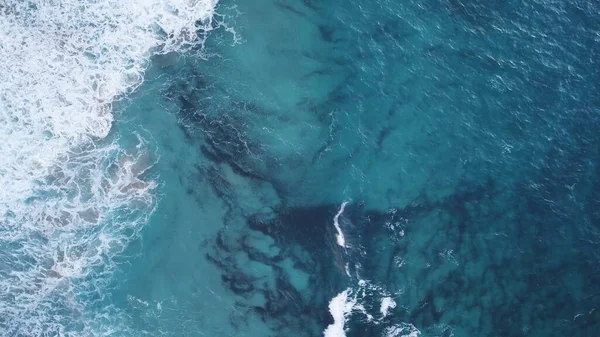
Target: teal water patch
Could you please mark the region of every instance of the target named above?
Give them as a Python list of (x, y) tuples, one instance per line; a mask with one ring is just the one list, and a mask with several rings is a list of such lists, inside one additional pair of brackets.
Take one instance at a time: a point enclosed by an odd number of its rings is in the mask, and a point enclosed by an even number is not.
[[(130, 118), (119, 127), (146, 129), (161, 158), (150, 173), (158, 176), (160, 199), (141, 240), (130, 246), (111, 297), (129, 312), (132, 329), (163, 336), (322, 336), (327, 326), (337, 327), (330, 301), (346, 290), (340, 333), (352, 336), (594, 336), (600, 331), (598, 290), (599, 148), (597, 37), (600, 15), (595, 2), (555, 3), (429, 1), (401, 3), (386, 1), (336, 1), (329, 3), (260, 0), (251, 3), (223, 1), (219, 10), (228, 26), (234, 28), (240, 44), (225, 29), (214, 31), (205, 46), (218, 55), (205, 60), (190, 54), (155, 57), (145, 84), (133, 97), (123, 116)], [(340, 246), (334, 224), (336, 216), (345, 242)]]

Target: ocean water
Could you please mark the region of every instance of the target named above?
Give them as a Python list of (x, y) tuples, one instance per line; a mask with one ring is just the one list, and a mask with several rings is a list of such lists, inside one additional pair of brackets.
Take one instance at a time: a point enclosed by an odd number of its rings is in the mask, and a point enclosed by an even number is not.
[(600, 336), (600, 4), (592, 0), (476, 1), (454, 0), (366, 1), (258, 0), (0, 1), (0, 286), (0, 336), (172, 336), (327, 337)]

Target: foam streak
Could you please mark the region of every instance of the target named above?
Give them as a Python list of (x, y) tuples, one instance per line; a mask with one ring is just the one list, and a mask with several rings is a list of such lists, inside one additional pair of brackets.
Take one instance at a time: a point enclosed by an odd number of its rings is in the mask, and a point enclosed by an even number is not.
[(333, 220), (334, 220), (334, 225), (336, 229), (337, 233), (336, 237), (338, 245), (342, 247), (346, 248), (345, 239), (342, 231), (339, 225), (339, 221), (338, 221), (341, 214), (343, 214), (343, 213), (348, 202), (343, 202), (338, 212), (335, 216)]

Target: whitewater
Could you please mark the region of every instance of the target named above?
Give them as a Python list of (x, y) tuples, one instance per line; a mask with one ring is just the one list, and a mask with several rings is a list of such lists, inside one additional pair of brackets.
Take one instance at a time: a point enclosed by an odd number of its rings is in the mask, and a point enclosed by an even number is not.
[(63, 0), (2, 0), (0, 4), (0, 167), (0, 313), (0, 336), (97, 336), (126, 334), (126, 316), (113, 307), (89, 309), (97, 301), (101, 300), (115, 263), (114, 259), (139, 232), (154, 208), (156, 183), (144, 173), (159, 159), (142, 135), (137, 135), (137, 144), (123, 146), (111, 131), (114, 118), (112, 104), (137, 88), (143, 81), (145, 71), (153, 55), (181, 51), (204, 42), (207, 33), (214, 28), (213, 17), (217, 0), (105, 0), (85, 1)]

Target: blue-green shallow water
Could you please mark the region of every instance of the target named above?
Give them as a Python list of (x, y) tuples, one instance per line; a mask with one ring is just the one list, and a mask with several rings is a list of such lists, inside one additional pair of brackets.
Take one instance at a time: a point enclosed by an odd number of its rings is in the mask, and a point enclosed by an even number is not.
[[(402, 336), (418, 329), (421, 336), (591, 336), (600, 334), (599, 177), (600, 98), (598, 58), (600, 50), (600, 5), (591, 1), (327, 1), (249, 1), (222, 1), (217, 9), (242, 42), (234, 45), (234, 36), (222, 28), (211, 33), (205, 51), (219, 55), (204, 60), (192, 53), (156, 57), (144, 85), (121, 107), (124, 122), (116, 126), (120, 133), (144, 128), (161, 159), (151, 172), (160, 180), (158, 208), (140, 238), (125, 254), (109, 300), (127, 311), (133, 329), (154, 336), (320, 336), (333, 319), (327, 310), (330, 299), (349, 287), (364, 308), (349, 312), (345, 326), (347, 336)], [(349, 202), (339, 221), (349, 248), (337, 246), (333, 219), (343, 202)], [(380, 300), (389, 295), (397, 304), (385, 318), (380, 311)]]

